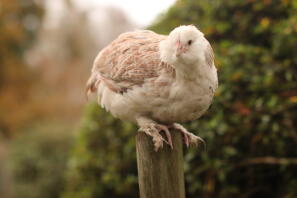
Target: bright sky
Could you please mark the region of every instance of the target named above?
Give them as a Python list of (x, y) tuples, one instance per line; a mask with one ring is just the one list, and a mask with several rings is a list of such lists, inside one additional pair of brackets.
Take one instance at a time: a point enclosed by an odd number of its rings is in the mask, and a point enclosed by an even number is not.
[(93, 6), (100, 5), (112, 5), (120, 8), (124, 10), (129, 18), (133, 21), (142, 26), (145, 26), (150, 24), (158, 15), (159, 14), (165, 11), (172, 5), (174, 4), (175, 0), (122, 0), (76, 0), (78, 4), (82, 7), (89, 8)]

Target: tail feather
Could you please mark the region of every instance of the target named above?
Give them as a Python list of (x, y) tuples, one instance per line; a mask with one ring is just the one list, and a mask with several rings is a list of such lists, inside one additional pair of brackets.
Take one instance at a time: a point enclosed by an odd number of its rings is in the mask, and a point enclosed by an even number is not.
[(98, 74), (93, 72), (87, 82), (85, 92), (87, 100), (88, 99), (90, 95), (96, 91), (97, 91), (98, 84), (100, 83), (100, 78)]

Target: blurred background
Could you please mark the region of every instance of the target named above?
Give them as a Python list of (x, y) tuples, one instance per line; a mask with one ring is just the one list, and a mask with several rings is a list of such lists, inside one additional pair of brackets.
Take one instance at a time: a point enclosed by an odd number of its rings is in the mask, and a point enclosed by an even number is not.
[(137, 129), (135, 125), (117, 120), (103, 110), (94, 102), (86, 102), (84, 94), (84, 86), (90, 72), (93, 60), (98, 51), (123, 32), (138, 29), (150, 29), (163, 34), (168, 34), (173, 28), (182, 24), (194, 24), (202, 30), (214, 48), (220, 83), (214, 103), (206, 115), (196, 122), (186, 123), (186, 127), (206, 140), (208, 149), (205, 153), (199, 148), (185, 149), (185, 173), (187, 197), (222, 198), (253, 198), (257, 197), (284, 198), (297, 198), (297, 14), (297, 0), (248, 0), (244, 1), (228, 0), (164, 0), (160, 1), (112, 0), (0, 0), (0, 198), (125, 198), (138, 197), (137, 173), (134, 137)]

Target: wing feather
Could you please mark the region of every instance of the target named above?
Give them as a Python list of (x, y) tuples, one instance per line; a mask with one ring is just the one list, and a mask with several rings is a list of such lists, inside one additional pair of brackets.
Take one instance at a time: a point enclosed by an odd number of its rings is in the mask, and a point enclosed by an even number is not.
[[(102, 50), (96, 58), (92, 70), (92, 74), (88, 82), (87, 87), (88, 91), (93, 92), (97, 86), (94, 83), (101, 77), (103, 82), (108, 81), (108, 85), (114, 84), (114, 86), (123, 88), (125, 91), (136, 85), (142, 85), (146, 79), (157, 77), (164, 71), (174, 73), (174, 69), (169, 65), (160, 60), (159, 45), (160, 41), (165, 40), (167, 36), (159, 35), (151, 31), (146, 30), (144, 31), (140, 31), (130, 32), (122, 34), (108, 46)], [(115, 91), (119, 89), (111, 89)]]
[(214, 55), (213, 50), (210, 44), (208, 43), (207, 47), (206, 45), (205, 58), (206, 62), (209, 67), (212, 67), (214, 62)]

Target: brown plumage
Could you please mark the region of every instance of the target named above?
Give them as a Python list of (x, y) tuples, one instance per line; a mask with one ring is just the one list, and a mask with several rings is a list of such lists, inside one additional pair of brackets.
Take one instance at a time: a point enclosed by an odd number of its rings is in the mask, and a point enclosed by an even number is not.
[[(117, 92), (124, 92), (128, 89), (136, 85), (142, 85), (146, 79), (154, 78), (159, 76), (163, 72), (169, 73), (175, 76), (175, 71), (171, 66), (160, 60), (159, 43), (163, 40), (167, 38), (167, 36), (160, 35), (148, 30), (144, 30), (142, 31), (130, 32), (122, 34), (109, 45), (102, 50), (94, 62), (93, 73), (87, 84), (87, 95), (95, 91), (100, 81), (104, 81), (109, 88)], [(98, 80), (100, 75), (101, 80)]]

